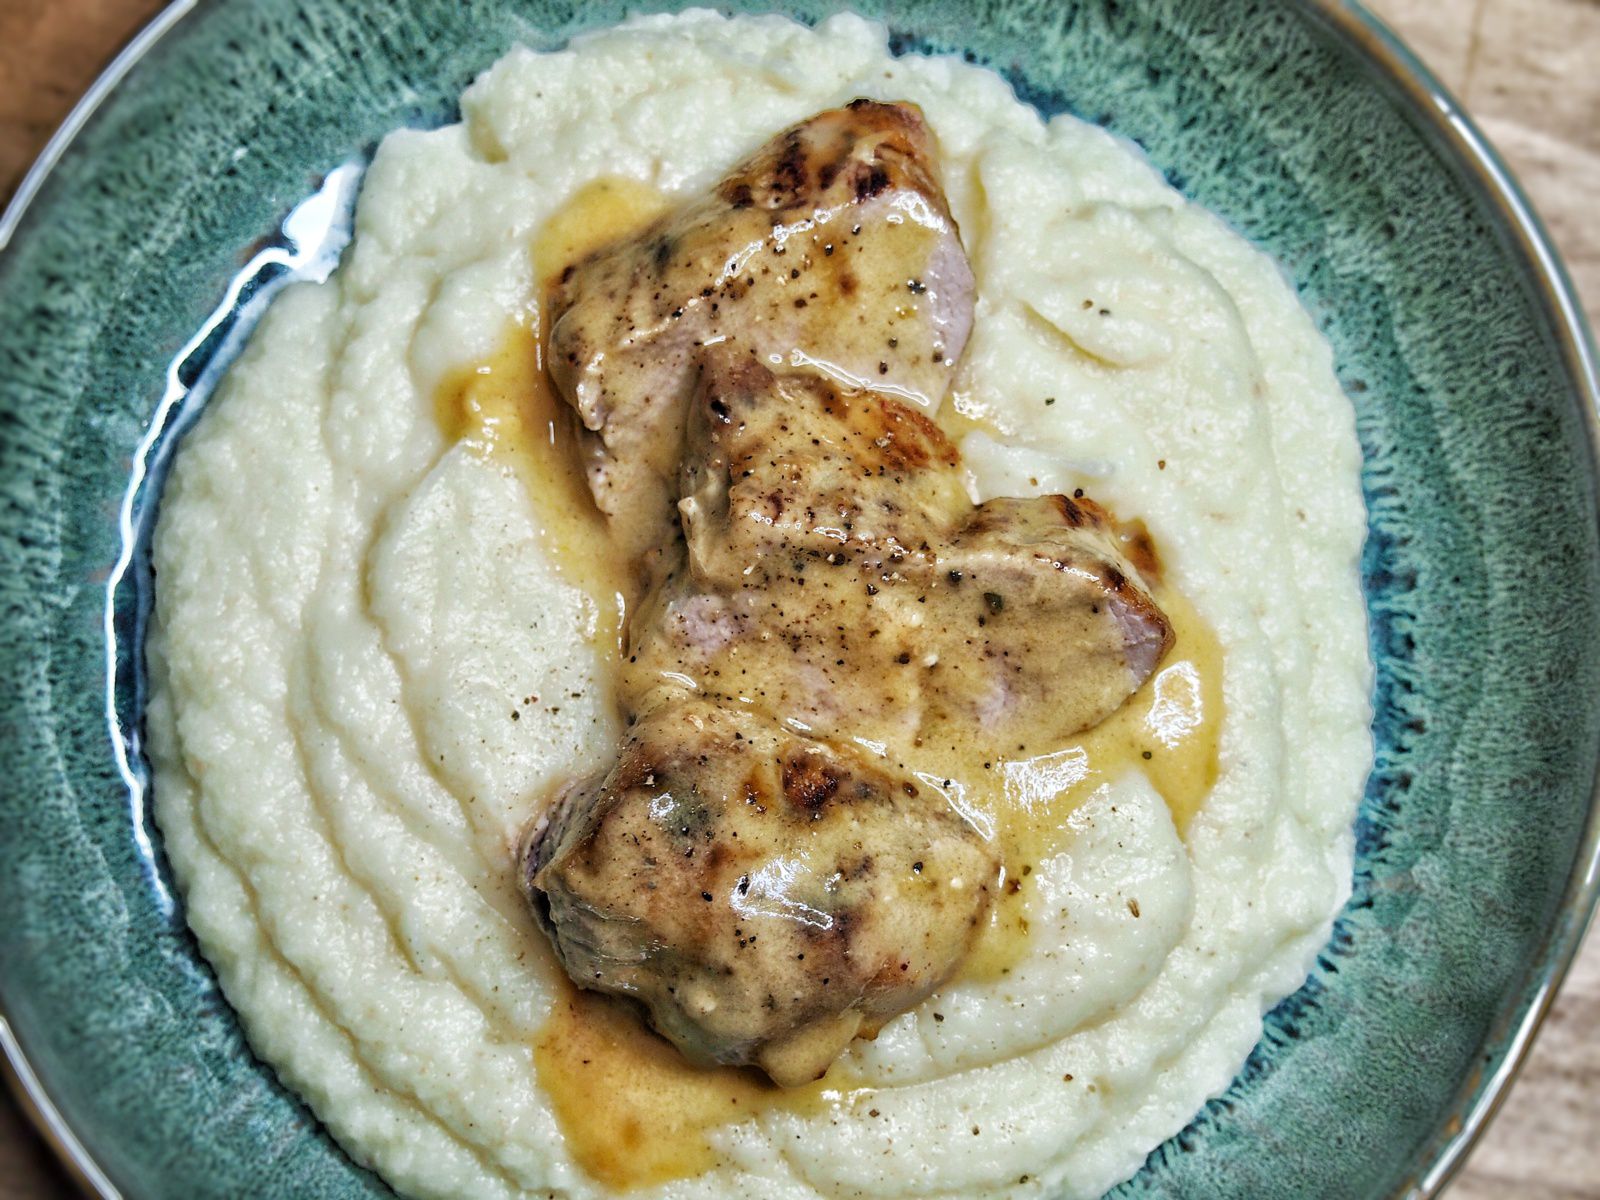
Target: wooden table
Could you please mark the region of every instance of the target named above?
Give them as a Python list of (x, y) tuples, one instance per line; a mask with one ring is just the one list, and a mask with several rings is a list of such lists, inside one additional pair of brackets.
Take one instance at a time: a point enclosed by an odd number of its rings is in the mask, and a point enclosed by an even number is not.
[[(1600, 310), (1600, 142), (1600, 0), (1372, 0), (1371, 7), (1398, 29), (1471, 111), (1516, 170), (1553, 231), (1591, 314)], [(1451, 1200), (1600, 1200), (1600, 939), (1592, 934), (1512, 1095), (1453, 1190)], [(162, 0), (0, 0), (0, 197), (7, 196), (48, 136), (115, 50), (163, 6)], [(0, 1099), (0, 1200), (67, 1200), (70, 1186), (8, 1100)]]

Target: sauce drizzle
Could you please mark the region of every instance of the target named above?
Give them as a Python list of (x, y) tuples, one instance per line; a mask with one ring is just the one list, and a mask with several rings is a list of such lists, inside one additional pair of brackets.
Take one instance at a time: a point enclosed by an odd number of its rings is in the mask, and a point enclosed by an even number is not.
[[(546, 304), (536, 300), (511, 320), (495, 352), (486, 360), (451, 373), (435, 393), (435, 418), (442, 434), (520, 478), (539, 523), (540, 535), (559, 574), (587, 597), (589, 617), (584, 636), (601, 656), (601, 671), (612, 673), (621, 655), (628, 607), (638, 587), (632, 571), (619, 555), (597, 552), (611, 540), (605, 519), (595, 506), (583, 471), (583, 451), (576, 416), (553, 388), (544, 361)], [(544, 291), (566, 265), (638, 229), (666, 207), (666, 199), (655, 190), (628, 180), (601, 179), (589, 184), (545, 224), (533, 247), (533, 260)]]
[(721, 1158), (713, 1143), (716, 1131), (775, 1109), (808, 1116), (824, 1112), (843, 1098), (839, 1065), (822, 1081), (800, 1089), (781, 1089), (753, 1068), (699, 1067), (688, 1063), (675, 1048), (643, 1027), (639, 1016), (626, 1002), (563, 984), (563, 994), (534, 1045), (540, 1087), (549, 1096), (570, 1153), (590, 1176), (619, 1191), (698, 1175), (719, 1165)]

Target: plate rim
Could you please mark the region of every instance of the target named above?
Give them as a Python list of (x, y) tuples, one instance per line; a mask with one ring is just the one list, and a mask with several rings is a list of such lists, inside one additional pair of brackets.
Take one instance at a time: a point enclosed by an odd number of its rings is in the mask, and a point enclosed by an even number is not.
[[(1588, 436), (1591, 477), (1600, 480), (1600, 351), (1572, 279), (1542, 219), (1506, 162), (1450, 90), (1391, 27), (1359, 0), (1280, 0), (1320, 23), (1400, 92), (1439, 148), (1489, 204), (1536, 289), (1538, 305), (1557, 336), (1559, 349)], [(1423, 1172), (1391, 1193), (1406, 1200), (1432, 1200), (1455, 1178), (1510, 1093), (1600, 907), (1600, 763), (1595, 763), (1586, 822), (1554, 923), (1544, 936), (1537, 966), (1525, 980), (1507, 1020), (1492, 1028), (1485, 1042), (1504, 1047), (1486, 1080), (1481, 1073), (1468, 1078), (1420, 1155)], [(123, 79), (202, 0), (171, 0), (121, 48), (79, 99), (29, 167), (0, 216), (0, 254), (8, 248), (53, 170)], [(85, 1147), (52, 1098), (0, 1006), (0, 1074), (23, 1113), (79, 1187), (98, 1200), (124, 1200), (122, 1194)]]
[(197, 6), (200, 0), (169, 0), (168, 4), (129, 40), (100, 73), (73, 107), (30, 165), (0, 216), (0, 253), (8, 247), (23, 217), (56, 165), (103, 102), (128, 73), (172, 27)]
[[(1531, 267), (1539, 302), (1560, 340), (1560, 351), (1588, 437), (1591, 478), (1600, 479), (1600, 350), (1571, 278), (1541, 218), (1506, 162), (1452, 93), (1395, 31), (1359, 0), (1297, 0), (1321, 17), (1409, 98), (1412, 107), (1493, 208), (1512, 240), (1512, 251)], [(1492, 1027), (1484, 1042), (1502, 1048), (1486, 1080), (1481, 1070), (1464, 1080), (1455, 1105), (1447, 1111), (1420, 1155), (1422, 1173), (1395, 1191), (1406, 1200), (1432, 1200), (1460, 1173), (1472, 1151), (1507, 1099), (1600, 907), (1600, 765), (1592, 771), (1586, 822), (1554, 923), (1545, 935), (1538, 966), (1524, 981), (1516, 1004), (1504, 1011), (1509, 1019)]]

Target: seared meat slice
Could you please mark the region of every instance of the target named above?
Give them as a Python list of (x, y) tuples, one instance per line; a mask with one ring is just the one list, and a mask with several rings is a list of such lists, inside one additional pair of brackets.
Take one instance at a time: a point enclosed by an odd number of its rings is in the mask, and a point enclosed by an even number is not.
[(636, 238), (577, 263), (563, 274), (552, 298), (551, 374), (589, 432), (587, 470), (596, 500), (633, 553), (669, 541), (684, 414), (703, 344), (735, 345), (765, 360), (831, 372), (932, 407), (941, 401), (970, 330), (975, 284), (939, 183), (933, 137), (915, 106), (858, 100), (845, 108), (824, 112), (780, 134), (730, 173), (711, 193), (664, 218)]
[(782, 1085), (817, 1079), (853, 1036), (916, 1004), (951, 974), (987, 911), (998, 866), (988, 845), (954, 812), (911, 780), (857, 754), (797, 736), (762, 718), (700, 700), (660, 708), (633, 727), (617, 764), (606, 774), (570, 790), (523, 851), (524, 880), (570, 974), (583, 986), (634, 997), (644, 1004), (655, 1028), (697, 1063), (758, 1064)]
[(765, 713), (825, 739), (858, 738), (897, 749), (903, 762), (930, 739), (980, 741), (1006, 754), (1048, 749), (1108, 716), (1149, 676), (1173, 636), (1104, 511), (1090, 501), (1059, 496), (994, 500), (974, 508), (964, 491), (955, 450), (931, 422), (894, 398), (847, 389), (815, 375), (776, 376), (756, 360), (707, 351), (683, 464), (683, 518), (687, 548), (635, 620), (623, 697), (636, 712), (688, 691)]
[(1145, 682), (1174, 642), (1173, 626), (1155, 603), (1108, 513), (1091, 500), (1053, 495), (1028, 499), (995, 498), (975, 508), (938, 550), (938, 566), (929, 582), (942, 602), (942, 614), (929, 637), (933, 658), (924, 687), (930, 698), (930, 726), (968, 728), (1010, 752), (1013, 744), (1039, 750), (1107, 719)]

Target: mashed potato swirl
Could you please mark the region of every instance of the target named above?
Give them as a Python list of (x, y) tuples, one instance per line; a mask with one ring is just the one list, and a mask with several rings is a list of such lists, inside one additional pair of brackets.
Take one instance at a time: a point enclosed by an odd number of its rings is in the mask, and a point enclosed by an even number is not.
[(540, 274), (530, 249), (546, 221), (592, 180), (622, 176), (674, 196), (704, 187), (775, 130), (860, 94), (920, 103), (940, 139), (948, 193), (979, 280), (977, 323), (953, 401), (979, 496), (1086, 490), (1121, 515), (1147, 523), (1170, 580), (1214, 632), (1224, 656), (1218, 778), (1193, 818), (1178, 822), (1137, 764), (1098, 784), (1073, 808), (1035, 882), (1029, 952), (1005, 974), (963, 980), (848, 1052), (843, 1086), (807, 1106), (774, 1105), (714, 1130), (715, 1166), (638, 1188), (640, 1199), (1096, 1195), (1130, 1173), (1235, 1074), (1259, 1035), (1261, 1012), (1300, 984), (1349, 888), (1353, 815), (1370, 757), (1366, 626), (1356, 567), (1365, 525), (1353, 411), (1334, 380), (1329, 350), (1272, 262), (1169, 187), (1131, 147), (1069, 116), (1042, 122), (996, 75), (954, 60), (890, 56), (883, 28), (845, 15), (812, 30), (786, 20), (693, 13), (635, 20), (547, 55), (514, 49), (466, 92), (462, 124), (385, 138), (366, 178), (350, 251), (327, 284), (297, 286), (278, 299), (177, 459), (157, 530), (150, 731), (158, 817), (195, 932), (256, 1047), (354, 1155), (409, 1196), (485, 1199), (609, 1195), (574, 1156), (534, 1063), (534, 1046), (566, 987), (517, 894), (509, 856), (534, 797), (607, 759), (615, 745), (597, 603), (553, 562), (544, 514), (505, 462), (441, 431), (434, 398), (453, 374), (493, 356), (509, 322), (534, 310)]

